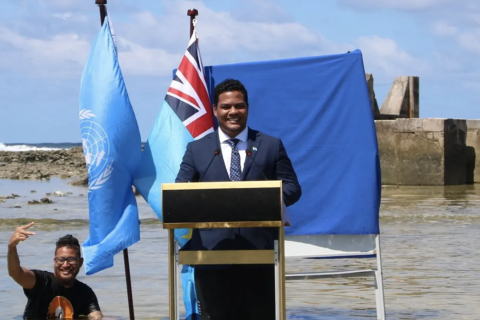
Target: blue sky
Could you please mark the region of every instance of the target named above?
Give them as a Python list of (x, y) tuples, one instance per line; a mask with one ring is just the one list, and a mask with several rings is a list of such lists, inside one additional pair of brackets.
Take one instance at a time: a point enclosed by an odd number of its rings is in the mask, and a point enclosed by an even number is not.
[[(341, 53), (358, 48), (363, 52), (366, 72), (373, 74), (377, 99), (380, 106), (396, 76), (411, 75), (420, 77), (420, 117), (480, 118), (480, 3), (476, 0), (451, 0), (274, 0), (214, 0), (194, 1), (172, 0), (110, 0), (108, 5), (119, 48), (119, 59), (144, 142), (147, 137), (170, 82), (171, 71), (178, 66), (188, 43), (189, 19), (185, 14), (189, 8), (199, 9), (197, 30), (204, 64), (209, 65)], [(93, 0), (2, 0), (0, 15), (0, 143), (79, 142), (78, 97), (81, 74), (93, 39), (100, 26), (98, 10)]]

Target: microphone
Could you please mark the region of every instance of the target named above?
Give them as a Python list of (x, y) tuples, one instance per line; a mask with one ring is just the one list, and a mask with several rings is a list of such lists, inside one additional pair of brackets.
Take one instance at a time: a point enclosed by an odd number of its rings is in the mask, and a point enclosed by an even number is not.
[(250, 157), (253, 163), (258, 168), (265, 180), (268, 180), (263, 171), (257, 164), (255, 161), (253, 156), (252, 155), (252, 151), (250, 149), (246, 149), (245, 151), (247, 156)]
[(200, 183), (207, 172), (211, 164), (216, 156), (220, 154), (220, 149), (215, 149), (214, 152), (214, 154), (209, 163), (206, 169), (202, 175), (199, 180)]

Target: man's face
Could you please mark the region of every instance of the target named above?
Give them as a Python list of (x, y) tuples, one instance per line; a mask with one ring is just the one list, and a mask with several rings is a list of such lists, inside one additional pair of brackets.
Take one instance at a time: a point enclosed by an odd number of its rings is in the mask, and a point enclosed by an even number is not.
[(54, 260), (54, 274), (56, 278), (63, 286), (68, 287), (72, 286), (75, 279), (83, 263), (83, 259), (79, 257), (76, 250), (71, 247), (65, 246), (57, 249), (56, 254)]
[(222, 131), (231, 138), (235, 137), (246, 128), (246, 126), (248, 115), (248, 108), (245, 102), (243, 93), (236, 91), (222, 92), (218, 98), (218, 104), (214, 106), (214, 114)]

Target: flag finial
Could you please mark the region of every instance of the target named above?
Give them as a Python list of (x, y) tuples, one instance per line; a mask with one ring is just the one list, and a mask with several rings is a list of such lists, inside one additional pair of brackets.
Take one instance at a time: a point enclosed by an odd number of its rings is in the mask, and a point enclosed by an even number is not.
[(98, 5), (100, 13), (101, 26), (103, 26), (104, 21), (107, 14), (106, 8), (107, 2), (107, 0), (95, 0), (95, 4)]
[(187, 11), (187, 15), (190, 16), (190, 37), (192, 36), (193, 32), (194, 29), (196, 24), (196, 20), (195, 18), (198, 14), (198, 10), (196, 9), (190, 9)]

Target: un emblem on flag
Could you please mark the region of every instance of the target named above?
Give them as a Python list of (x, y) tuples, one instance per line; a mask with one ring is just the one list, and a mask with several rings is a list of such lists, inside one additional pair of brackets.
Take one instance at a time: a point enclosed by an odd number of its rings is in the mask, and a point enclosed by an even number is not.
[(88, 172), (89, 184), (89, 190), (95, 190), (101, 188), (105, 182), (107, 182), (111, 175), (112, 171), (112, 161), (109, 161), (109, 156), (110, 148), (108, 136), (102, 126), (90, 119), (96, 116), (89, 110), (84, 109), (80, 111), (80, 128), (83, 150), (86, 162)]

